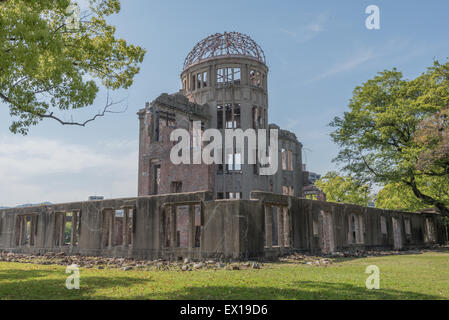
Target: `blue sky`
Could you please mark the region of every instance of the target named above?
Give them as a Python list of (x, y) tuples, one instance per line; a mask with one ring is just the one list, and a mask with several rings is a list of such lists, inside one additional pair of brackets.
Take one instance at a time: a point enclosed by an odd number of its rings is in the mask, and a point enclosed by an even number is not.
[[(304, 148), (304, 160), (310, 170), (320, 173), (338, 169), (331, 161), (338, 150), (329, 137), (330, 130), (328, 123), (346, 110), (354, 88), (384, 69), (399, 68), (408, 79), (417, 76), (432, 64), (434, 58), (445, 62), (449, 56), (449, 43), (447, 34), (449, 30), (449, 2), (444, 0), (422, 1), (292, 1), (232, 1), (191, 1), (125, 0), (119, 15), (111, 17), (110, 22), (116, 25), (118, 36), (147, 49), (148, 53), (134, 84), (129, 90), (114, 93), (116, 99), (125, 98), (126, 113), (109, 115), (84, 128), (64, 127), (49, 120), (31, 129), (27, 137), (9, 133), (10, 119), (6, 105), (0, 105), (0, 205), (10, 206), (30, 202), (64, 202), (86, 200), (89, 195), (103, 195), (108, 198), (114, 197), (135, 196), (137, 192), (138, 123), (136, 112), (163, 92), (172, 93), (181, 89), (179, 77), (185, 57), (197, 42), (214, 32), (237, 31), (250, 35), (265, 51), (269, 68), (269, 121), (296, 133)], [(372, 4), (380, 7), (381, 30), (368, 30), (365, 26), (365, 8)], [(68, 119), (82, 120), (95, 113), (106, 102), (102, 93), (92, 108), (64, 115)]]

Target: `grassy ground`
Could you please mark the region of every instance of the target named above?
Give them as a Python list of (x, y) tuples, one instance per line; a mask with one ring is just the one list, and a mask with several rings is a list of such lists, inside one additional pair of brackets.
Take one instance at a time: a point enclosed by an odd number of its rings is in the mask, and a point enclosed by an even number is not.
[[(189, 272), (173, 271), (123, 271), (119, 269), (106, 269), (102, 270), (81, 268), (80, 290), (68, 290), (65, 286), (66, 275), (65, 267), (4, 262), (0, 262), (0, 299), (449, 299), (449, 252), (427, 252), (423, 254), (376, 257), (357, 259), (343, 258), (328, 267), (321, 267), (290, 263), (274, 263), (261, 270), (205, 270)], [(364, 273), (368, 265), (377, 265), (380, 269), (380, 290), (367, 290), (364, 283), (368, 275)]]

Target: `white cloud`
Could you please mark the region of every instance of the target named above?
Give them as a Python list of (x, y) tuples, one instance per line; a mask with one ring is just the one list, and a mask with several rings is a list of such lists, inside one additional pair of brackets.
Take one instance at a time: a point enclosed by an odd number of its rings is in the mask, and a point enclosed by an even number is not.
[(309, 80), (308, 82), (313, 82), (321, 80), (335, 75), (341, 73), (347, 72), (354, 69), (360, 65), (380, 56), (374, 52), (376, 51), (369, 49), (364, 49), (366, 50), (361, 50), (355, 54), (347, 60), (336, 64), (328, 70), (324, 72)]
[(108, 197), (135, 196), (137, 185), (137, 165), (138, 157), (136, 143), (128, 141), (111, 141), (93, 146), (87, 146), (76, 144), (68, 144), (62, 140), (54, 139), (24, 137), (0, 138), (0, 206), (4, 205), (11, 206), (24, 203), (37, 203), (45, 201), (58, 202), (65, 202), (86, 200), (89, 195), (98, 194)]
[(302, 44), (311, 40), (321, 33), (326, 30), (325, 25), (329, 20), (331, 16), (327, 13), (321, 13), (317, 15), (310, 15), (313, 17), (310, 19), (305, 18), (304, 21), (310, 20), (309, 21), (293, 30), (288, 29), (284, 28), (280, 28), (281, 32), (293, 38), (298, 42)]
[(402, 63), (415, 57), (420, 56), (428, 52), (432, 47), (428, 45), (418, 44), (412, 42), (405, 39), (390, 39), (381, 46), (363, 47), (354, 50), (355, 52), (345, 59), (331, 66), (326, 70), (307, 80), (302, 84), (309, 84), (315, 82), (343, 73), (351, 71), (364, 64), (375, 59), (389, 57), (390, 62)]

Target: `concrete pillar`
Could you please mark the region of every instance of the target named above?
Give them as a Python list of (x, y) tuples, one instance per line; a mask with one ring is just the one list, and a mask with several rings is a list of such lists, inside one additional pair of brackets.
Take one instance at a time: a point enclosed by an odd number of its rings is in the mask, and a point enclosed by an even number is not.
[(249, 84), (249, 69), (247, 64), (243, 64), (245, 65), (241, 65), (241, 84), (244, 86), (248, 86)]
[(31, 219), (30, 224), (30, 246), (34, 246), (35, 244), (35, 235), (36, 219), (36, 215), (34, 214), (29, 218)]
[(115, 217), (114, 211), (111, 208), (108, 212), (109, 217), (108, 222), (109, 234), (108, 247), (111, 248), (113, 244), (112, 241), (113, 243), (113, 220)]
[(171, 205), (170, 208), (170, 246), (171, 248), (175, 248), (176, 246), (176, 240), (177, 236), (176, 231), (176, 216), (177, 206), (175, 205)]
[(283, 214), (284, 220), (284, 235), (285, 235), (284, 239), (285, 239), (284, 245), (285, 247), (289, 247), (291, 246), (291, 242), (290, 223), (290, 217), (288, 213), (288, 207), (282, 207)]
[(265, 210), (265, 232), (266, 246), (269, 248), (273, 247), (272, 246), (272, 241), (273, 237), (272, 232), (272, 214), (271, 207), (270, 205), (266, 205), (264, 206)]
[[(64, 246), (65, 238), (64, 240), (65, 233), (66, 215), (66, 213), (64, 212), (60, 213), (59, 214), (61, 218), (59, 220), (61, 224), (62, 225), (56, 226), (58, 227), (60, 231), (59, 236), (59, 246)], [(25, 219), (25, 223), (26, 225), (26, 221)]]
[[(110, 208), (104, 208), (102, 213), (103, 217), (102, 222), (102, 247), (105, 248), (110, 248), (112, 245), (112, 226), (113, 210)], [(107, 245), (105, 245), (105, 240), (107, 240)]]
[(124, 212), (124, 215), (122, 229), (123, 230), (122, 235), (122, 246), (124, 247), (128, 245), (127, 241), (128, 239), (128, 234), (129, 230), (128, 225), (128, 220), (129, 208), (125, 207), (123, 208)]
[(70, 245), (73, 246), (75, 245), (75, 241), (76, 233), (77, 232), (76, 228), (78, 224), (77, 223), (77, 213), (78, 212), (74, 211), (72, 213), (72, 227), (71, 234)]
[(24, 226), (23, 221), (23, 217), (19, 217), (17, 220), (19, 224), (19, 246), (22, 246), (23, 244), (23, 224)]
[(193, 249), (195, 246), (195, 206), (193, 205), (189, 205), (189, 218), (188, 222), (189, 226), (189, 242), (188, 246), (189, 250)]
[(131, 210), (128, 211), (129, 215), (129, 221), (130, 231), (129, 229), (130, 235), (130, 241), (129, 245), (131, 245), (131, 247), (134, 243), (134, 225), (136, 217), (137, 207), (135, 206), (129, 209)]
[(284, 247), (284, 214), (283, 207), (276, 207), (277, 212), (278, 228), (278, 243), (279, 247)]

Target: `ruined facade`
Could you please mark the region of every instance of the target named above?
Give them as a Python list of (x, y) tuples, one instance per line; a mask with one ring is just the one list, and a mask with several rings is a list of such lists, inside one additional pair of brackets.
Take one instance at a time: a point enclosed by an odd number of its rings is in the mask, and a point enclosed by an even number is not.
[(426, 213), (408, 213), (317, 201), (265, 192), (252, 192), (250, 200), (213, 200), (213, 192), (196, 192), (121, 199), (93, 201), (54, 205), (0, 210), (0, 250), (27, 253), (64, 252), (68, 254), (155, 259), (176, 259), (188, 257), (195, 259), (221, 258), (243, 259), (273, 257), (293, 251), (303, 252), (326, 253), (373, 249), (400, 249), (430, 246), (447, 240), (438, 214)]
[(279, 171), (273, 176), (259, 176), (260, 165), (239, 164), (239, 149), (228, 154), (234, 161), (224, 165), (210, 164), (174, 165), (170, 160), (170, 151), (174, 144), (169, 138), (171, 131), (178, 128), (194, 131), (193, 121), (202, 121), (201, 131), (207, 128), (225, 129), (280, 128), (268, 124), (267, 68), (262, 49), (249, 38), (239, 34), (212, 35), (199, 43), (187, 58), (181, 77), (183, 89), (177, 94), (163, 94), (139, 112), (140, 130), (139, 171), (139, 196), (134, 198), (102, 200), (21, 208), (0, 209), (0, 250), (24, 253), (64, 252), (68, 254), (155, 259), (161, 258), (176, 259), (188, 257), (195, 259), (216, 258), (260, 258), (276, 256), (293, 251), (320, 253), (373, 249), (397, 249), (429, 246), (447, 241), (439, 215), (434, 213), (408, 213), (304, 199), (302, 176), (301, 145), (294, 134), (283, 130), (279, 130)]
[[(181, 75), (182, 89), (178, 93), (161, 95), (138, 113), (140, 122), (139, 179), (138, 195), (143, 196), (178, 192), (211, 191), (216, 199), (249, 199), (251, 192), (257, 190), (297, 196), (302, 196), (302, 146), (294, 134), (268, 122), (268, 71), (263, 50), (248, 36), (233, 32), (213, 35), (198, 43), (187, 57)], [(222, 145), (224, 146), (225, 129), (240, 129), (244, 131), (248, 129), (278, 129), (279, 135), (278, 165), (279, 169), (275, 175), (268, 176), (260, 175), (260, 163), (248, 164), (248, 146), (246, 142), (244, 150), (222, 150), (222, 164), (210, 164), (173, 165), (170, 159), (170, 152), (174, 144), (170, 139), (170, 134), (174, 129), (181, 128), (188, 130), (193, 135), (193, 121), (201, 121), (201, 131), (208, 129), (219, 129), (223, 137)], [(194, 147), (195, 141), (190, 143)]]

